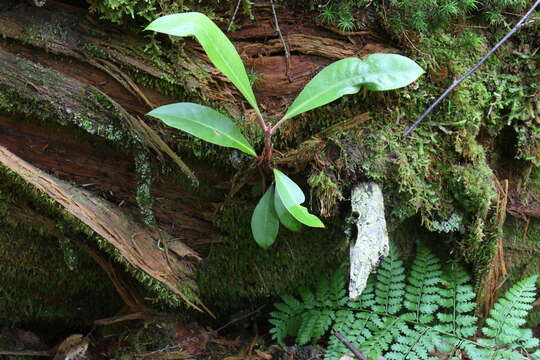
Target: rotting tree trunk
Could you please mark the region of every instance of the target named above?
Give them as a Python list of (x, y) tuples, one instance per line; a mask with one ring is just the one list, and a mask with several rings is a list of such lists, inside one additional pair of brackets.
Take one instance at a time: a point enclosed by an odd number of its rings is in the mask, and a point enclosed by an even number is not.
[[(0, 49), (0, 84), (4, 114), (0, 118), (0, 144), (4, 146), (1, 161), (6, 171), (11, 171), (40, 190), (119, 251), (123, 259), (163, 283), (199, 310), (203, 306), (197, 295), (188, 262), (198, 259), (197, 250), (220, 241), (212, 223), (216, 212), (211, 200), (198, 197), (189, 183), (199, 181), (168, 144), (182, 151), (171, 139), (172, 131), (152, 122), (142, 122), (142, 115), (154, 107), (174, 100), (150, 88), (137, 85), (130, 76), (147, 77), (154, 84), (166, 83), (176, 89), (186, 86), (192, 97), (203, 97), (224, 107), (233, 115), (243, 114), (249, 121), (250, 111), (244, 113), (237, 92), (222, 78), (214, 79), (205, 71), (210, 68), (205, 57), (196, 43), (189, 41), (183, 49), (184, 61), (177, 63), (171, 54), (171, 64), (157, 63), (140, 51), (146, 46), (144, 40), (112, 28), (102, 28), (82, 10), (56, 3), (40, 8), (14, 2), (5, 4), (0, 15), (0, 32), (5, 38)], [(232, 36), (250, 68), (263, 76), (257, 90), (262, 104), (270, 115), (280, 112), (312, 75), (334, 59), (391, 50), (370, 32), (360, 35), (362, 45), (315, 26), (294, 26), (296, 33), (287, 38), (289, 48), (296, 54), (287, 59), (282, 56), (283, 46), (277, 39), (264, 42), (250, 40), (276, 36), (268, 8), (263, 22), (246, 27)], [(155, 156), (164, 166), (178, 166), (188, 179), (182, 187), (165, 181), (156, 181), (151, 190), (151, 204), (140, 204), (140, 189), (150, 185), (144, 177), (152, 176), (152, 170), (141, 172), (138, 168), (152, 165), (148, 158)], [(208, 186), (223, 187), (222, 178), (210, 169), (194, 163), (197, 175)], [(144, 206), (151, 207), (151, 218), (146, 217)], [(173, 160), (173, 164), (164, 165), (166, 155)], [(141, 220), (158, 227), (148, 229)], [(296, 15), (291, 13), (284, 18), (291, 21)], [(47, 177), (38, 168), (53, 175)], [(166, 253), (157, 249), (164, 245)], [(92, 190), (79, 189), (76, 184)]]
[[(23, 180), (57, 203), (49, 213), (39, 213), (44, 210), (27, 199), (3, 200), (9, 209), (0, 226), (30, 226), (33, 218), (39, 219), (48, 234), (60, 238), (68, 234), (106, 241), (101, 246), (113, 257), (120, 258), (201, 309), (207, 301), (227, 311), (243, 307), (235, 301), (254, 297), (253, 302), (314, 280), (318, 269), (336, 267), (346, 259), (347, 245), (343, 231), (346, 212), (333, 207), (341, 191), (328, 187), (314, 193), (322, 215), (336, 215), (328, 220), (330, 230), (322, 235), (309, 230), (299, 235), (283, 235), (271, 253), (244, 244), (250, 230), (239, 229), (247, 226), (246, 218), (255, 201), (235, 198), (241, 188), (260, 184), (259, 172), (240, 162), (237, 170), (226, 152), (202, 146), (142, 115), (156, 106), (186, 99), (217, 105), (235, 118), (243, 118), (242, 127), (254, 140), (259, 134), (253, 112), (246, 109), (233, 86), (211, 67), (200, 46), (190, 39), (180, 45), (164, 43), (165, 52), (158, 55), (144, 50), (151, 40), (96, 20), (83, 9), (52, 1), (40, 9), (18, 1), (5, 1), (0, 8), (0, 106), (0, 171), (11, 174), (3, 179)], [(312, 15), (280, 9), (280, 27), (292, 56), (284, 57), (283, 45), (275, 31), (270, 4), (258, 4), (256, 20), (242, 19), (242, 29), (229, 34), (248, 68), (260, 78), (254, 90), (269, 120), (281, 114), (305, 83), (324, 66), (340, 58), (398, 51), (383, 34), (370, 29), (347, 34), (316, 22)], [(366, 106), (353, 101), (334, 106), (289, 125), (279, 135), (280, 157), (274, 161), (304, 175), (329, 173), (345, 195), (356, 180), (372, 176), (378, 167), (397, 172), (413, 185), (419, 180), (403, 166), (416, 160), (402, 155), (385, 131), (386, 114), (401, 106), (401, 101), (381, 96), (369, 104), (378, 110), (369, 115)], [(474, 209), (483, 216), (468, 220), (482, 227), (492, 210), (531, 218), (539, 215), (536, 199), (520, 202), (520, 192), (507, 191), (496, 200), (496, 209)], [(396, 231), (411, 213), (394, 215), (409, 202), (407, 210), (425, 207), (423, 197), (436, 196), (427, 190), (413, 201), (401, 195), (403, 184), (383, 184), (389, 195), (391, 227)], [(454, 166), (456, 173), (476, 167), (479, 156), (466, 149), (441, 166)], [(62, 216), (73, 217), (89, 228), (81, 231), (59, 229), (53, 224)], [(494, 258), (492, 248), (473, 243), (471, 249), (489, 253), (482, 255), (498, 264), (504, 263), (502, 245)], [(371, 135), (384, 140), (384, 151), (352, 140)], [(504, 270), (488, 273), (487, 294), (498, 288)], [(251, 256), (249, 279), (233, 257), (247, 256)], [(474, 140), (458, 133), (455, 143), (465, 148)], [(210, 150), (215, 162), (191, 154)], [(467, 199), (448, 205), (463, 212)], [(504, 216), (496, 215), (494, 228), (502, 228)], [(495, 141), (480, 139), (489, 151)], [(435, 77), (444, 77), (445, 67), (435, 70)], [(399, 111), (393, 121), (398, 124), (403, 117)], [(213, 289), (217, 280), (223, 282), (223, 288)], [(310, 127), (319, 115), (325, 119)], [(518, 187), (521, 174), (511, 183)], [(454, 185), (456, 194), (465, 185)], [(428, 234), (439, 241), (445, 236)], [(349, 137), (340, 138), (338, 132), (346, 132)], [(226, 278), (232, 273), (239, 273), (235, 279)], [(513, 177), (500, 172), (501, 179)], [(280, 273), (292, 273), (284, 280)]]

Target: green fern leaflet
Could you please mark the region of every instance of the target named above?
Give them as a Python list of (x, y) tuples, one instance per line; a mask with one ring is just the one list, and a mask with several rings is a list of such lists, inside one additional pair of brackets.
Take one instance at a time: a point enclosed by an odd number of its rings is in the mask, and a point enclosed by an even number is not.
[[(523, 327), (536, 296), (537, 276), (527, 278), (517, 283), (500, 298), (491, 311), (482, 332), (483, 338), (472, 338), (478, 334), (477, 326), (478, 318), (473, 315), (475, 294), (470, 283), (470, 277), (462, 267), (456, 264), (450, 264), (443, 268), (439, 260), (427, 247), (419, 246), (416, 257), (406, 278), (403, 262), (395, 249), (391, 247), (389, 256), (383, 260), (376, 273), (372, 274), (362, 295), (353, 302), (347, 298), (345, 278), (343, 268), (331, 276), (321, 279), (315, 292), (305, 289), (301, 290), (301, 301), (289, 295), (283, 297), (283, 303), (275, 304), (277, 311), (271, 313), (272, 333), (275, 340), (282, 345), (287, 336), (295, 336), (297, 345), (317, 342), (333, 328), (347, 338), (367, 359), (374, 360), (382, 356), (389, 360), (435, 360), (441, 358), (455, 360), (467, 358), (473, 360), (509, 360), (540, 359), (539, 340), (534, 337), (531, 330)], [(337, 360), (350, 352), (336, 337), (330, 336), (324, 360)]]

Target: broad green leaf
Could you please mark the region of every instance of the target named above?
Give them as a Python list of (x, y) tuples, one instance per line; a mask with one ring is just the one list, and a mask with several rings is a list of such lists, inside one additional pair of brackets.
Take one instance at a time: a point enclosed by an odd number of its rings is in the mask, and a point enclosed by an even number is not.
[(241, 59), (234, 46), (216, 24), (205, 15), (197, 12), (187, 12), (189, 13), (174, 14), (161, 17), (155, 20), (147, 26), (145, 30), (151, 30), (177, 36), (194, 36), (202, 46), (211, 62), (235, 85), (254, 109), (259, 112), (258, 106), (245, 69)]
[(263, 248), (268, 248), (274, 243), (278, 233), (279, 227), (279, 220), (274, 209), (274, 187), (272, 184), (260, 200), (255, 209), (252, 216), (251, 223), (252, 233), (256, 242)]
[(288, 119), (307, 111), (327, 104), (345, 95), (357, 93), (363, 86), (372, 91), (382, 91), (396, 89), (408, 85), (424, 73), (423, 69), (412, 60), (404, 56), (393, 54), (372, 54), (365, 61), (358, 58), (346, 58), (333, 63), (323, 69), (307, 84), (285, 114), (284, 118)]
[(324, 227), (324, 224), (315, 216), (309, 213), (307, 209), (299, 205), (306, 199), (300, 187), (284, 174), (280, 170), (273, 169), (276, 183), (276, 193), (289, 213), (298, 221), (308, 226), (315, 227)]
[(321, 220), (317, 216), (310, 214), (306, 208), (300, 205), (296, 205), (288, 209), (289, 213), (296, 219), (306, 225), (312, 227), (324, 228), (325, 227)]
[(176, 103), (158, 107), (147, 114), (163, 121), (170, 126), (187, 132), (208, 142), (226, 147), (235, 148), (255, 157), (256, 152), (234, 124), (232, 120), (218, 112), (208, 107), (192, 103)]
[(300, 231), (302, 227), (301, 223), (296, 220), (289, 212), (285, 207), (279, 196), (276, 191), (274, 198), (274, 206), (279, 219), (282, 224), (288, 229), (292, 231), (296, 232)]
[(305, 197), (303, 192), (299, 186), (287, 176), (279, 170), (275, 169), (273, 170), (277, 183), (279, 180), (279, 184), (282, 185), (282, 188), (287, 189), (287, 194), (290, 195), (290, 201), (288, 206), (285, 202), (287, 200), (280, 198), (283, 203), (287, 209), (291, 206), (303, 203), (305, 201)]

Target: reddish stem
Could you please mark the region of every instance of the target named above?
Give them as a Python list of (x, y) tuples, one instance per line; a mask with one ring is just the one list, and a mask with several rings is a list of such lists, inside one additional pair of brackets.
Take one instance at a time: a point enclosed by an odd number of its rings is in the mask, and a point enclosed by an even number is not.
[(264, 148), (262, 154), (261, 153), (260, 163), (263, 167), (265, 171), (270, 171), (272, 168), (272, 162), (273, 146), (271, 138), (272, 136), (269, 126), (267, 129), (265, 129), (264, 138)]
[(257, 157), (257, 161), (259, 165), (263, 168), (263, 170), (267, 172), (271, 172), (272, 168), (272, 164), (273, 146), (271, 138), (273, 134), (271, 126), (265, 122), (261, 114), (258, 111), (258, 117), (259, 123), (261, 127), (264, 132), (264, 148), (260, 156)]

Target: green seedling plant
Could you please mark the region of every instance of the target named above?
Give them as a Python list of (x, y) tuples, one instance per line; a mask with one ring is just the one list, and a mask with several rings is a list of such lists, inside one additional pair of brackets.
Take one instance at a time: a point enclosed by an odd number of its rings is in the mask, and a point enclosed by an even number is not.
[(417, 79), (425, 71), (412, 60), (404, 56), (393, 54), (372, 54), (364, 60), (352, 57), (337, 61), (324, 68), (306, 85), (281, 119), (274, 124), (264, 118), (259, 108), (243, 63), (234, 46), (216, 24), (204, 14), (193, 12), (162, 16), (148, 25), (146, 29), (175, 36), (193, 36), (201, 44), (209, 59), (236, 87), (257, 114), (258, 123), (264, 133), (264, 148), (259, 156), (230, 118), (208, 107), (192, 103), (176, 103), (159, 107), (147, 113), (169, 125), (214, 144), (239, 150), (253, 157), (263, 171), (273, 174), (274, 181), (268, 188), (255, 208), (251, 221), (252, 232), (255, 240), (261, 247), (267, 248), (274, 243), (278, 233), (280, 223), (291, 231), (300, 231), (303, 224), (310, 227), (324, 228), (322, 221), (301, 205), (306, 199), (300, 187), (285, 174), (273, 166), (273, 151), (272, 138), (285, 122), (305, 112), (327, 104), (345, 95), (358, 93), (362, 87), (375, 91), (383, 91), (404, 87)]

